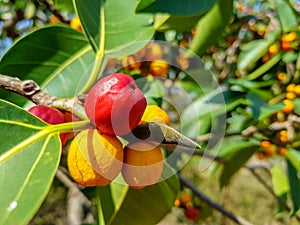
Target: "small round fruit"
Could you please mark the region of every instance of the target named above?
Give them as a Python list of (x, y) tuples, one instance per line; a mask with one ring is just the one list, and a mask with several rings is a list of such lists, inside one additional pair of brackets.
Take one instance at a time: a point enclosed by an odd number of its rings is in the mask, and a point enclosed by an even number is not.
[(168, 115), (163, 109), (156, 105), (147, 105), (147, 106), (144, 113), (140, 123), (151, 122), (163, 123), (167, 125), (170, 125), (170, 120)]
[(124, 148), (124, 162), (122, 170), (122, 175), (127, 184), (131, 187), (136, 189), (140, 189), (146, 186), (152, 185), (158, 182), (158, 181), (161, 176), (163, 169), (163, 158), (162, 153), (159, 147), (153, 145), (147, 142), (138, 142), (136, 143), (130, 144)]
[(65, 118), (63, 113), (57, 109), (42, 105), (35, 105), (27, 111), (38, 117), (44, 121), (48, 123), (53, 125), (56, 124), (60, 124), (65, 122)]
[(80, 20), (78, 16), (75, 16), (70, 22), (70, 27), (74, 29), (82, 32), (82, 26)]
[(104, 186), (108, 184), (117, 177), (120, 172), (122, 167), (123, 155), (123, 148), (121, 143), (117, 137), (112, 136), (104, 134), (100, 134), (96, 129), (89, 129), (80, 132), (72, 141), (69, 149), (67, 161), (68, 165), (69, 171), (73, 179), (79, 184), (83, 186)]
[(199, 218), (199, 212), (197, 208), (193, 207), (190, 207), (185, 210), (185, 214), (186, 218), (190, 220), (195, 221)]
[(168, 68), (169, 66), (167, 62), (165, 60), (161, 59), (160, 60), (156, 60), (151, 62), (149, 68), (152, 75), (156, 77), (166, 77), (168, 72)]
[(85, 103), (85, 111), (88, 117), (95, 126), (103, 133), (114, 135), (123, 135), (131, 132), (138, 124), (143, 114), (147, 104), (144, 94), (138, 87), (134, 80), (128, 75), (117, 73), (104, 77), (96, 83), (88, 93)]
[(283, 102), (285, 105), (283, 109), (282, 110), (283, 113), (287, 114), (291, 113), (294, 109), (294, 106), (293, 101), (292, 101), (288, 99), (284, 99)]
[(180, 203), (181, 203), (180, 205), (184, 207), (189, 203), (193, 202), (192, 201), (192, 196), (190, 194), (186, 193), (181, 193), (179, 197)]

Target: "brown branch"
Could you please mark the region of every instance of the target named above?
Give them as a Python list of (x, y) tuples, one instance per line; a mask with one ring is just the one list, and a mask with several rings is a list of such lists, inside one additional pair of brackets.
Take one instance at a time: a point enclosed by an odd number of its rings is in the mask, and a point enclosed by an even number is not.
[(80, 225), (83, 223), (84, 215), (85, 217), (84, 209), (89, 209), (89, 211), (91, 211), (92, 205), (89, 199), (82, 193), (77, 185), (71, 181), (67, 175), (60, 169), (58, 169), (56, 173), (56, 178), (60, 180), (69, 190), (68, 197), (67, 209), (68, 213), (68, 223), (71, 225)]
[(76, 116), (82, 119), (87, 119), (84, 109), (83, 104), (85, 97), (86, 96), (80, 95), (70, 99), (59, 99), (46, 93), (42, 92), (39, 86), (35, 81), (31, 80), (25, 80), (23, 81), (16, 77), (12, 77), (0, 74), (0, 87), (5, 88), (3, 89), (9, 90), (23, 96), (34, 103), (38, 105), (43, 105), (56, 108), (73, 113)]
[(46, 0), (39, 0), (40, 3), (46, 6), (47, 9), (56, 17), (62, 22), (66, 24), (70, 24), (70, 21), (65, 18), (55, 7)]
[(227, 210), (219, 204), (211, 199), (199, 190), (196, 188), (190, 183), (180, 175), (178, 174), (179, 179), (182, 185), (183, 185), (190, 189), (193, 193), (196, 196), (211, 207), (215, 209), (221, 213), (225, 216), (230, 219), (237, 224), (242, 225), (254, 225), (242, 217), (240, 217), (235, 215)]

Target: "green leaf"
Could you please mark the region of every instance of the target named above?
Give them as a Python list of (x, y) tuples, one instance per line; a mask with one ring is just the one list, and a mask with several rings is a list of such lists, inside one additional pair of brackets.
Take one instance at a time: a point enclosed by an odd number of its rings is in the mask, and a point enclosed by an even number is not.
[[(90, 67), (94, 60), (95, 56), (91, 48), (82, 33), (65, 26), (48, 26), (32, 32), (17, 41), (3, 57), (0, 62), (0, 73), (3, 74), (17, 77), (22, 80), (31, 79), (38, 83), (45, 92), (58, 97), (73, 97), (84, 84), (89, 75), (87, 73), (90, 69)], [(5, 99), (21, 106), (25, 104), (27, 100), (19, 95), (0, 89), (0, 98)]]
[(284, 53), (282, 57), (282, 61), (285, 63), (288, 63), (296, 61), (298, 57), (298, 52), (294, 52), (294, 51), (292, 52), (288, 52)]
[(34, 215), (42, 203), (50, 187), (59, 163), (61, 151), (61, 145), (59, 137), (57, 133), (51, 133), (49, 128), (51, 127), (26, 111), (6, 101), (0, 100), (0, 131), (1, 139), (6, 141), (0, 141), (0, 193), (1, 198), (0, 217), (0, 225), (27, 224)]
[(69, 12), (74, 12), (74, 9), (72, 0), (54, 0), (53, 2), (56, 9), (65, 9), (71, 11)]
[(286, 157), (294, 167), (295, 168), (297, 169), (298, 173), (300, 173), (300, 152), (298, 150), (294, 149), (288, 149), (287, 154), (286, 152)]
[(278, 165), (274, 165), (271, 169), (272, 178), (272, 182), (275, 194), (278, 196), (282, 196), (289, 192), (289, 187), (288, 180), (286, 175)]
[(89, 41), (95, 52), (107, 55), (111, 57), (121, 56), (134, 53), (148, 43), (154, 34), (154, 29), (151, 24), (152, 20), (152, 15), (136, 15), (134, 11), (136, 4), (136, 0), (126, 0), (128, 1), (118, 0), (73, 0), (77, 12), (80, 18), (82, 26)]
[(300, 98), (297, 98), (293, 100), (294, 106), (294, 112), (300, 116)]
[(297, 171), (293, 165), (288, 159), (287, 162), (287, 169), (289, 182), (290, 188), (290, 192), (293, 205), (292, 214), (293, 215), (295, 215), (299, 209), (300, 207), (300, 191), (299, 193), (300, 187), (300, 180), (298, 176)]
[(221, 36), (226, 26), (230, 21), (232, 15), (233, 9), (233, 0), (218, 0), (216, 4), (200, 19), (197, 25), (196, 29), (196, 33), (192, 42), (190, 46), (191, 51), (192, 51), (198, 55), (202, 55), (205, 51), (207, 49), (217, 41)]
[(173, 15), (178, 15), (182, 16), (191, 15), (196, 15), (204, 13), (210, 9), (216, 2), (216, 0), (188, 0), (184, 1), (178, 0), (140, 0), (136, 8), (136, 12), (160, 13), (167, 13)]
[(242, 142), (236, 143), (232, 142), (234, 143), (229, 144), (229, 146), (223, 146), (224, 149), (222, 149), (219, 156), (225, 159), (225, 163), (220, 177), (220, 186), (223, 187), (229, 183), (230, 179), (250, 158), (255, 152), (259, 146), (257, 143), (246, 142)]
[(193, 27), (194, 28), (199, 20), (203, 15), (187, 16), (177, 16), (171, 15), (173, 16), (167, 15), (155, 15), (155, 21), (154, 26), (156, 31), (157, 30), (163, 32), (169, 30), (175, 30), (178, 32), (190, 31)]
[(261, 107), (260, 112), (260, 114), (258, 120), (262, 120), (268, 117), (274, 113), (278, 112), (280, 110), (284, 107), (284, 104), (282, 103), (278, 103), (274, 104), (271, 104), (273, 105), (268, 104)]
[[(107, 225), (122, 225), (126, 224), (135, 225), (155, 225), (169, 212), (173, 205), (179, 190), (179, 184), (177, 176), (174, 175), (167, 179), (154, 185), (146, 187), (142, 189), (131, 189), (126, 185), (116, 182), (111, 183), (109, 187), (98, 189), (99, 194), (97, 198), (98, 203), (101, 205), (99, 214), (103, 217), (102, 221)], [(162, 177), (166, 174), (170, 173), (170, 167), (166, 165)], [(117, 180), (122, 178), (118, 177)]]
[(281, 0), (276, 0), (274, 1), (275, 5), (276, 9), (277, 9), (281, 25), (284, 32), (287, 32), (294, 28), (298, 27), (297, 18), (293, 10), (288, 2), (289, 1)]

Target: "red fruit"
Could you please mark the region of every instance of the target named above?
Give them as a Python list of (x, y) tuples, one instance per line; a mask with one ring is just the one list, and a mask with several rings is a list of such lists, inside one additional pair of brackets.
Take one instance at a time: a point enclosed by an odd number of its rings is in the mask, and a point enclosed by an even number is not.
[[(46, 106), (40, 105), (36, 105), (38, 106), (34, 106), (27, 111), (38, 117), (44, 121), (48, 123), (53, 125), (56, 124), (60, 124), (65, 122), (65, 117), (63, 113), (57, 109)], [(68, 133), (67, 133), (60, 134), (60, 136), (61, 141), (63, 147), (69, 139)]]
[(189, 207), (191, 208), (187, 208), (185, 211), (185, 214), (186, 218), (191, 219), (189, 220), (195, 221), (197, 220), (199, 216), (199, 212), (197, 208), (193, 207)]
[(50, 124), (60, 124), (65, 122), (65, 118), (63, 113), (57, 109), (46, 106), (41, 105), (37, 105), (29, 109), (28, 111), (41, 119), (46, 122)]
[(145, 97), (132, 78), (126, 74), (117, 73), (105, 77), (99, 80), (88, 93), (85, 103), (85, 111), (88, 117), (94, 125), (98, 128), (100, 132), (112, 135), (123, 135), (129, 133), (137, 126), (141, 119), (147, 104)]

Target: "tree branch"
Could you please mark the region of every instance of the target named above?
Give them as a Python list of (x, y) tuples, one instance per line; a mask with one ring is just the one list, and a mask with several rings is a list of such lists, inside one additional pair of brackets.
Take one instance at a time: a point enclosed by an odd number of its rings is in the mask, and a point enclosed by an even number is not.
[(38, 105), (43, 105), (56, 108), (73, 113), (76, 116), (82, 119), (87, 119), (84, 109), (83, 104), (85, 97), (84, 95), (77, 96), (73, 98), (69, 99), (59, 99), (46, 93), (42, 92), (40, 87), (35, 81), (31, 80), (25, 80), (23, 81), (16, 77), (12, 77), (5, 75), (0, 74), (0, 87), (4, 88), (4, 89), (12, 91), (18, 94), (23, 96), (34, 103)]
[(178, 175), (179, 179), (182, 185), (183, 185), (190, 189), (193, 193), (196, 196), (213, 208), (215, 209), (221, 213), (225, 216), (233, 221), (237, 224), (242, 225), (253, 225), (253, 224), (241, 217), (239, 217), (230, 212), (216, 202), (212, 200), (207, 196), (201, 192), (201, 191), (196, 188), (179, 174)]

